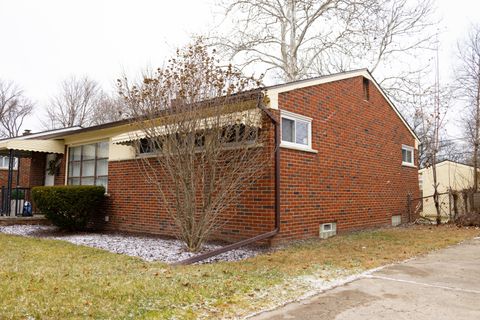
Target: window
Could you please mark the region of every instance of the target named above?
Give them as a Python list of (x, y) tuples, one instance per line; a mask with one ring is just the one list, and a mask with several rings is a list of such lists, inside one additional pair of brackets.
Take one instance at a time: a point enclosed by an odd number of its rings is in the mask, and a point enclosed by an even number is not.
[[(1, 156), (0, 159), (0, 169), (3, 170), (8, 170), (9, 168), (9, 156)], [(18, 166), (18, 158), (14, 158), (14, 164), (13, 169), (16, 170)]]
[[(243, 124), (234, 124), (236, 125), (225, 126), (221, 130), (199, 131), (195, 132), (194, 142), (198, 151), (200, 151), (205, 145), (205, 140), (216, 138), (220, 135), (219, 141), (220, 147), (235, 147), (235, 145), (255, 144), (260, 133), (258, 128), (253, 126), (247, 126)], [(166, 143), (171, 142), (169, 137), (159, 137), (155, 139), (149, 138), (140, 139), (137, 145), (136, 144), (138, 154), (151, 154), (162, 150), (162, 145)], [(188, 137), (193, 138), (189, 133)]]
[(402, 165), (410, 166), (414, 166), (414, 151), (413, 147), (412, 147), (404, 145), (402, 147)]
[(108, 142), (99, 142), (99, 143), (83, 145), (69, 148), (68, 175), (68, 185), (99, 185), (107, 187), (108, 177), (108, 153), (109, 147)]
[(305, 149), (311, 149), (311, 118), (306, 117), (288, 112), (282, 111), (281, 121), (282, 143), (285, 146), (294, 146), (299, 147)]

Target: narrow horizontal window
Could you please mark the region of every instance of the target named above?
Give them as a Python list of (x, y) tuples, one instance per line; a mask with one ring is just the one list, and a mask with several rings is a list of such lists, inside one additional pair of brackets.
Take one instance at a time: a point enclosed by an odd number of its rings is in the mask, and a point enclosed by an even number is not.
[[(4, 170), (8, 170), (9, 168), (9, 156), (1, 156), (0, 159), (0, 169)], [(18, 158), (15, 157), (13, 160), (13, 170), (16, 170), (18, 166)]]

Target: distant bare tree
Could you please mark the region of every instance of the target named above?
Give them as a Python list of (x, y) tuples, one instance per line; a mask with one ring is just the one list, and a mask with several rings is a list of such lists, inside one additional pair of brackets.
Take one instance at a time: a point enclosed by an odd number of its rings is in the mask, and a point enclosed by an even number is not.
[(211, 234), (227, 222), (227, 217), (222, 216), (259, 177), (268, 163), (268, 144), (259, 130), (262, 114), (258, 107), (260, 91), (241, 93), (247, 90), (259, 87), (258, 80), (245, 77), (231, 66), (224, 68), (217, 66), (215, 57), (208, 52), (201, 41), (182, 50), (152, 77), (145, 77), (142, 83), (133, 85), (125, 79), (118, 82), (131, 116), (136, 120), (131, 124), (141, 132), (131, 139), (137, 141), (134, 145), (139, 153), (147, 153), (149, 157), (138, 157), (139, 165), (148, 182), (155, 188), (158, 198), (176, 224), (177, 235), (191, 251), (198, 251)]
[(22, 90), (12, 82), (4, 81), (0, 80), (0, 136), (5, 137), (13, 137), (18, 136), (20, 129), (23, 124), (25, 117), (31, 114), (33, 108), (33, 104), (29, 99), (24, 96), (23, 90)]
[(472, 151), (472, 157), (474, 169), (474, 192), (478, 192), (478, 178), (480, 142), (480, 24), (472, 27), (468, 37), (464, 42), (458, 44), (458, 52), (459, 62), (456, 68), (457, 94), (465, 104), (465, 110), (463, 120), (464, 128), (464, 132)]
[(117, 121), (125, 118), (126, 112), (124, 100), (117, 94), (109, 94), (100, 87), (97, 82), (86, 77), (78, 78), (73, 76), (61, 82), (60, 92), (52, 99), (47, 111), (47, 120), (44, 124), (45, 127), (50, 129), (74, 126), (87, 126), (98, 125), (109, 122)]
[[(223, 0), (220, 5), (225, 9), (227, 20), (221, 27), (230, 31), (214, 37), (213, 42), (232, 58), (236, 59), (243, 67), (254, 64), (262, 64), (269, 71), (274, 71), (281, 80), (291, 81), (313, 76), (343, 71), (361, 66), (367, 66), (374, 73), (382, 63), (391, 62), (402, 56), (415, 54), (419, 49), (430, 48), (432, 35), (429, 28), (434, 24), (430, 21), (432, 10), (432, 0), (367, 0), (363, 1), (349, 0)], [(227, 22), (231, 22), (234, 27), (228, 28)]]
[(126, 108), (124, 99), (119, 96), (115, 97), (104, 92), (101, 92), (93, 108), (91, 116), (91, 125), (98, 125), (110, 122), (118, 121), (124, 119), (127, 115), (128, 110)]
[(101, 90), (98, 84), (94, 81), (85, 76), (80, 78), (73, 76), (61, 82), (60, 90), (56, 96), (51, 100), (50, 104), (47, 108), (47, 122), (43, 125), (49, 128), (61, 128), (75, 126), (88, 126), (92, 124), (92, 115), (95, 107), (100, 97)]
[(446, 117), (451, 104), (452, 90), (451, 85), (440, 86), (439, 72), (438, 51), (437, 53), (436, 63), (437, 67), (435, 85), (428, 90), (427, 94), (422, 96), (422, 99), (418, 100), (416, 105), (418, 126), (416, 131), (418, 134), (422, 145), (421, 164), (425, 167), (432, 167), (433, 183), (433, 187), (434, 191), (433, 198), (436, 210), (436, 221), (437, 225), (441, 225), (441, 213), (440, 204), (439, 185), (437, 173), (437, 164), (441, 158), (442, 151), (448, 152), (449, 145), (442, 142), (442, 134), (445, 128), (447, 118)]

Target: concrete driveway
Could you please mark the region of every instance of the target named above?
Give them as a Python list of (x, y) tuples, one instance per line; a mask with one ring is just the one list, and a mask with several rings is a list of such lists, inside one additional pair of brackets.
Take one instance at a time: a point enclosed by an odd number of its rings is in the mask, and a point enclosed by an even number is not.
[(306, 300), (297, 303), (293, 303), (279, 309), (259, 315), (253, 319), (345, 319), (366, 320), (379, 319), (383, 320), (394, 319), (432, 319), (436, 320), (451, 319), (480, 319), (480, 239), (476, 238), (462, 244), (429, 254), (411, 261), (390, 266), (342, 286), (333, 289)]

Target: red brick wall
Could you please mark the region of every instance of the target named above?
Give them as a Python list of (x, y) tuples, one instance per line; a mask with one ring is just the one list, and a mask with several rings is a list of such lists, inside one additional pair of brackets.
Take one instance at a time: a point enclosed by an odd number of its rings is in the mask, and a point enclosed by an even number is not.
[[(108, 188), (109, 198), (107, 204), (107, 212), (110, 221), (102, 224), (104, 228), (112, 230), (119, 230), (131, 232), (159, 234), (171, 236), (175, 235), (175, 227), (155, 188), (147, 183), (136, 160), (109, 162), (109, 177)], [(212, 238), (233, 241), (253, 236), (270, 231), (274, 228), (274, 180), (273, 157), (268, 167), (265, 168), (265, 174), (253, 185), (243, 192), (241, 199), (238, 204), (225, 212), (224, 219), (228, 221)], [(270, 121), (265, 117), (262, 130), (272, 144), (264, 147), (266, 156), (273, 156), (273, 139), (274, 135)], [(165, 181), (166, 188), (170, 184)]]
[[(29, 177), (30, 169), (30, 159), (28, 158), (21, 158), (20, 161), (20, 173), (19, 186), (20, 186), (24, 187), (29, 186), (30, 181)], [(0, 187), (3, 186), (7, 187), (8, 181), (8, 170), (6, 169), (1, 169), (0, 172)], [(13, 181), (12, 186), (14, 187), (16, 186), (17, 176), (17, 170), (14, 170), (13, 175)]]
[[(407, 218), (407, 196), (409, 192), (418, 195), (418, 169), (402, 166), (401, 144), (414, 146), (414, 138), (383, 97), (370, 83), (370, 101), (365, 101), (363, 96), (362, 77), (358, 77), (279, 94), (279, 108), (312, 118), (312, 148), (319, 153), (313, 153), (281, 148), (281, 233), (274, 241), (317, 237), (320, 223), (337, 222), (338, 232), (391, 224), (391, 215), (402, 214), (405, 222)], [(145, 181), (135, 160), (109, 162), (109, 178), (107, 210), (109, 222), (101, 223), (106, 229), (166, 235), (174, 235), (173, 224), (167, 214), (164, 205), (158, 202), (154, 189)], [(274, 174), (272, 157), (271, 167), (267, 168), (264, 177), (244, 193), (237, 206), (226, 211), (229, 221), (215, 237), (230, 240), (242, 239), (272, 230), (274, 226)], [(263, 130), (273, 144), (273, 127), (265, 117)], [(273, 152), (272, 145), (267, 145), (266, 154)], [(57, 181), (63, 185), (64, 174)]]
[(364, 101), (362, 77), (349, 79), (291, 91), (279, 94), (279, 108), (313, 118), (312, 123), (312, 148), (319, 153), (313, 153), (281, 148), (281, 159), (282, 185), (281, 190), (282, 206), (281, 239), (298, 239), (318, 236), (320, 223), (336, 222), (338, 232), (391, 224), (391, 215), (403, 214), (403, 221), (407, 221), (407, 194), (411, 192), (418, 196), (418, 169), (402, 166), (401, 144), (414, 146), (414, 138), (378, 90), (370, 83), (370, 101)]
[(36, 152), (32, 152), (30, 172), (30, 187), (41, 186), (43, 186), (45, 181), (46, 156), (46, 153)]

